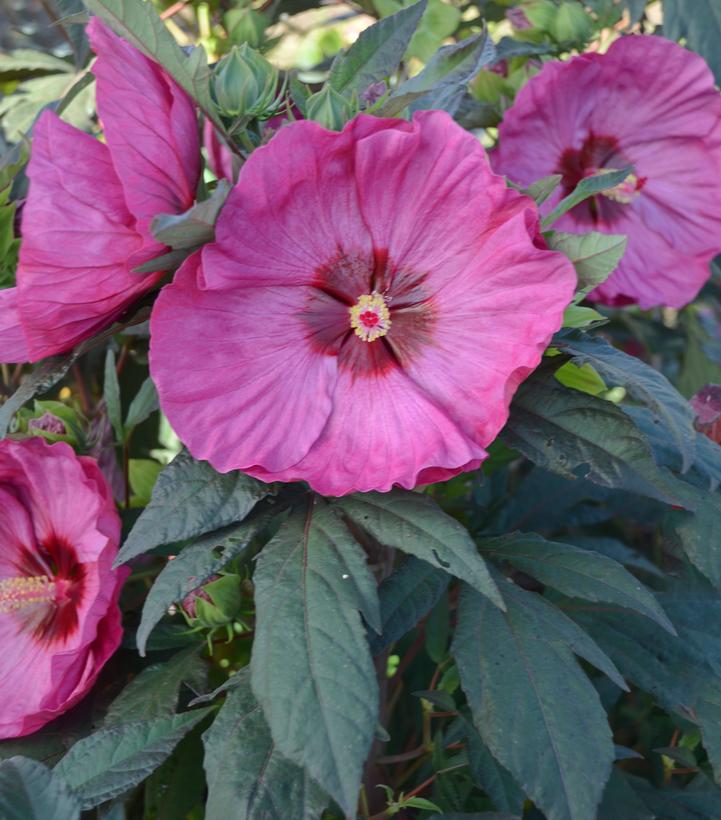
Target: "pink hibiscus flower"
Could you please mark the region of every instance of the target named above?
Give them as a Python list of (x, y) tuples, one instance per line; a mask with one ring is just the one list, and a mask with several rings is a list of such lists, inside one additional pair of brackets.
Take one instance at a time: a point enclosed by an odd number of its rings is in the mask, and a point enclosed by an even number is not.
[(106, 661), (118, 647), (122, 633), (118, 597), (126, 572), (111, 570), (120, 537), (120, 523), (111, 494), (94, 460), (79, 457), (64, 443), (50, 445), (38, 437), (21, 441), (0, 440), (0, 644), (4, 650), (0, 654), (0, 738), (18, 737), (33, 732), (77, 703), (90, 689)]
[(53, 112), (44, 112), (35, 125), (28, 174), (31, 183), (24, 209), (17, 287), (0, 291), (0, 362), (33, 361), (64, 351), (111, 323), (136, 299), (156, 284), (163, 274), (134, 275), (131, 270), (167, 250), (152, 237), (149, 227), (155, 213), (181, 213), (193, 204), (199, 173), (199, 142), (195, 109), (186, 94), (154, 63), (93, 18), (87, 30), (98, 58), (92, 70), (96, 76), (98, 112), (104, 127), (105, 143), (62, 122)]
[(359, 115), (338, 134), (306, 121), (287, 125), (246, 161), (216, 224), (216, 241), (189, 258), (157, 302), (151, 323), (151, 368), (166, 414), (193, 454), (223, 472), (239, 468), (263, 480), (305, 480), (321, 493), (333, 495), (434, 482), (477, 467), (506, 419), (513, 391), (537, 364), (572, 295), (576, 276), (566, 257), (537, 247), (538, 214), (532, 201), (507, 188), (502, 178), (492, 173), (480, 143), (442, 112), (419, 112), (411, 122)]
[(563, 175), (562, 189), (543, 207), (548, 211), (584, 177), (600, 171), (634, 165), (634, 173), (621, 185), (577, 206), (554, 225), (556, 229), (573, 232), (597, 231), (628, 235), (628, 248), (617, 271), (591, 295), (594, 299), (610, 304), (638, 303), (643, 309), (661, 305), (680, 307), (692, 300), (710, 276), (709, 262), (721, 249), (721, 96), (715, 89), (713, 76), (701, 58), (660, 37), (637, 35), (616, 40), (606, 54), (584, 54), (565, 62), (551, 62), (522, 89), (499, 129), (500, 144), (492, 159), (495, 170), (524, 186), (543, 176), (558, 173)]

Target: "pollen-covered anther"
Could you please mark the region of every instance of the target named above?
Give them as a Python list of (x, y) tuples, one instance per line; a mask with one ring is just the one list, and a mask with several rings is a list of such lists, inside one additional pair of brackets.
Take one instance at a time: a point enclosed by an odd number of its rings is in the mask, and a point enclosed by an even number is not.
[[(612, 188), (601, 192), (602, 195), (613, 201), (623, 204), (629, 204), (637, 197), (646, 181), (646, 179), (637, 177), (635, 173), (630, 173), (622, 182)], [(601, 173), (610, 173), (615, 169), (602, 169)]]
[(390, 312), (385, 297), (374, 290), (371, 294), (364, 294), (359, 297), (357, 303), (349, 309), (351, 326), (358, 337), (364, 341), (371, 342), (386, 335), (390, 329), (391, 323)]
[(56, 585), (46, 576), (19, 576), (4, 579), (0, 579), (0, 614), (8, 614), (36, 604), (54, 602), (56, 597)]

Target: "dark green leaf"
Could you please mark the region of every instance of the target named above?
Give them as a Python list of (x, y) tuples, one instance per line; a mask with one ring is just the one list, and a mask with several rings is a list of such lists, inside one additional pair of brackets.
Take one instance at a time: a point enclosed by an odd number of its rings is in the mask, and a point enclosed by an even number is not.
[(699, 53), (706, 61), (715, 75), (717, 84), (721, 81), (721, 56), (718, 45), (721, 35), (721, 7), (718, 0), (663, 0), (663, 34), (676, 41), (685, 39), (689, 48)]
[(377, 112), (378, 116), (397, 116), (410, 104), (424, 108), (437, 108), (434, 104), (440, 93), (452, 88), (464, 87), (479, 70), (494, 59), (495, 51), (492, 43), (485, 30), (460, 42), (445, 46), (436, 52), (421, 72), (396, 88), (390, 97)]
[(151, 502), (138, 519), (118, 556), (117, 563), (121, 564), (157, 546), (194, 537), (244, 519), (258, 501), (273, 491), (271, 487), (240, 472), (219, 474), (207, 463), (194, 460), (187, 452), (182, 452), (161, 472), (154, 488)]
[(105, 403), (107, 414), (113, 428), (117, 442), (123, 442), (125, 437), (122, 419), (122, 414), (120, 388), (116, 370), (116, 363), (114, 351), (109, 348), (106, 353), (104, 375), (104, 392), (103, 396)]
[(363, 552), (332, 507), (319, 506), (305, 514), (295, 513), (261, 552), (255, 573), (257, 621), (252, 658), (252, 683), (280, 752), (301, 766), (337, 800), (347, 813), (355, 810), (363, 764), (372, 743), (378, 716), (378, 685), (359, 610), (372, 626), (380, 628), (376, 586)]
[(54, 771), (65, 779), (80, 799), (84, 810), (92, 808), (123, 793), (143, 780), (167, 758), (182, 737), (212, 711), (212, 706), (176, 715), (159, 717), (100, 730), (78, 741), (57, 765)]
[(611, 402), (567, 388), (537, 372), (522, 385), (514, 399), (509, 420), (502, 437), (510, 447), (519, 451), (536, 464), (567, 478), (585, 478), (606, 487), (625, 490), (672, 504), (679, 504), (679, 483), (655, 464), (648, 443), (627, 415)]
[(618, 768), (614, 767), (601, 803), (597, 820), (655, 820), (655, 816), (643, 803)]
[(72, 22), (76, 19), (87, 19), (87, 13), (81, 0), (56, 0), (57, 5), (62, 14), (62, 18), (58, 21), (65, 31), (72, 44), (76, 68), (80, 69), (87, 63), (90, 56), (90, 48), (88, 39), (86, 35), (84, 26), (79, 22)]
[(478, 554), (475, 544), (462, 525), (442, 511), (428, 495), (396, 489), (388, 493), (369, 493), (347, 496), (335, 502), (336, 506), (356, 524), (385, 546), (398, 548), (466, 581), (487, 596), (500, 608), (503, 602), (483, 560)]
[(103, 722), (103, 728), (174, 714), (176, 710), (179, 688), (184, 681), (192, 681), (196, 687), (201, 685), (207, 667), (194, 648), (175, 654), (168, 662), (154, 664), (146, 668), (130, 682), (110, 706)]
[(378, 637), (370, 635), (372, 654), (377, 654), (407, 633), (431, 610), (448, 585), (449, 575), (444, 571), (410, 555), (392, 575), (383, 581), (378, 590), (381, 613), (381, 633)]
[(22, 757), (12, 757), (0, 763), (0, 816), (4, 820), (80, 820), (80, 805), (62, 777), (37, 761)]
[(576, 663), (570, 650), (533, 617), (532, 611), (517, 604), (516, 596), (507, 598), (508, 611), (504, 614), (468, 586), (464, 586), (459, 603), (458, 625), (453, 649), (476, 727), (493, 754), (514, 776), (525, 791), (550, 820), (595, 820), (597, 808), (610, 772), (614, 754), (610, 730), (594, 687)]
[(565, 197), (542, 222), (542, 227), (545, 229), (549, 227), (563, 215), (582, 202), (595, 195), (621, 184), (633, 171), (633, 167), (629, 166), (620, 170), (612, 171), (604, 171), (593, 176), (587, 177), (580, 181), (572, 193)]
[(159, 214), (154, 217), (151, 224), (151, 230), (155, 238), (160, 242), (174, 249), (186, 249), (193, 248), (213, 240), (215, 222), (230, 190), (230, 184), (225, 180), (220, 180), (209, 198), (192, 206), (189, 210), (179, 215), (169, 214)]
[(185, 596), (223, 568), (230, 560), (243, 553), (267, 522), (267, 516), (253, 516), (248, 520), (202, 537), (194, 543), (183, 548), (175, 558), (167, 563), (156, 579), (146, 599), (137, 635), (137, 643), (140, 654), (145, 655), (148, 638), (153, 629), (165, 614), (172, 603), (182, 601)]
[(303, 769), (282, 756), (275, 745), (262, 711), (250, 689), (248, 669), (237, 672), (237, 685), (228, 695), (212, 726), (204, 733), (205, 760), (208, 788), (208, 799), (206, 807), (206, 820), (227, 820), (230, 806), (234, 820), (318, 820), (328, 802), (328, 798)]
[(497, 809), (508, 814), (521, 816), (523, 810), (525, 796), (516, 783), (510, 773), (497, 762), (483, 741), (475, 728), (464, 720), (466, 728), (466, 741), (470, 772), (475, 784), (486, 792)]
[(710, 580), (717, 588), (721, 590), (721, 500), (717, 495), (690, 486), (687, 491), (694, 496), (695, 511), (675, 510), (668, 511), (667, 524), (676, 537), (683, 551), (692, 564)]
[(687, 401), (671, 384), (664, 375), (638, 358), (624, 353), (611, 345), (603, 339), (578, 332), (564, 331), (554, 339), (554, 346), (570, 354), (577, 365), (590, 364), (606, 381), (611, 386), (622, 386), (628, 391), (629, 395), (646, 406), (663, 430), (665, 435), (670, 438), (681, 454), (683, 471), (688, 470), (694, 460), (696, 436), (694, 425), (695, 414)]
[(190, 254), (195, 249), (174, 250), (166, 253), (132, 269), (130, 273), (137, 274), (143, 274), (177, 269)]
[(151, 378), (149, 377), (145, 379), (138, 392), (131, 402), (126, 418), (124, 428), (128, 432), (144, 421), (154, 412), (159, 409), (159, 402), (156, 388)]
[(483, 539), (479, 541), (480, 550), (490, 558), (507, 561), (517, 568), (564, 594), (596, 602), (609, 602), (636, 611), (653, 620), (674, 635), (675, 628), (661, 608), (653, 593), (618, 563), (598, 553), (585, 550), (563, 543), (549, 541), (536, 534), (516, 533), (506, 537)]
[(421, 0), (405, 8), (365, 29), (347, 51), (337, 57), (332, 67), (328, 81), (333, 88), (347, 96), (351, 96), (354, 92), (359, 94), (370, 85), (385, 78), (395, 70), (401, 61), (426, 7), (428, 0)]

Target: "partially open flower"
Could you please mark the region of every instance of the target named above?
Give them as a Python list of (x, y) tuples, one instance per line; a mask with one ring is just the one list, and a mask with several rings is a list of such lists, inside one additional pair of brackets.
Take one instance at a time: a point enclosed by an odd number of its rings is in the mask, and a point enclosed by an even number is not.
[(166, 248), (152, 237), (149, 224), (156, 213), (181, 213), (194, 202), (200, 162), (196, 112), (189, 98), (156, 64), (93, 18), (88, 25), (89, 38), (98, 58), (91, 69), (96, 77), (98, 110), (104, 129), (104, 143), (60, 120), (54, 112), (44, 111), (35, 124), (28, 173), (30, 188), (23, 212), (17, 287), (0, 290), (0, 362), (34, 361), (69, 349), (111, 323), (134, 301), (157, 283), (163, 274), (134, 274), (131, 270), (162, 254)]
[(118, 647), (122, 632), (118, 598), (125, 573), (110, 568), (119, 548), (120, 522), (109, 490), (94, 460), (78, 457), (66, 443), (50, 445), (38, 437), (17, 442), (6, 439), (0, 442), (0, 665), (0, 738), (18, 737), (33, 732), (74, 705), (88, 692), (106, 661)]
[(616, 40), (605, 54), (587, 53), (565, 62), (549, 62), (520, 92), (499, 129), (500, 143), (492, 158), (495, 169), (523, 186), (549, 174), (562, 174), (562, 188), (542, 206), (547, 213), (583, 179), (600, 172), (632, 166), (635, 171), (621, 184), (579, 204), (553, 225), (557, 230), (576, 232), (598, 231), (628, 236), (628, 248), (617, 270), (590, 297), (608, 304), (620, 305), (634, 302), (645, 308), (661, 305), (680, 307), (692, 300), (710, 276), (709, 262), (721, 249), (721, 96), (703, 59), (668, 40), (655, 36), (633, 35)]
[(222, 472), (240, 468), (263, 480), (306, 480), (319, 492), (331, 495), (438, 481), (477, 467), (505, 421), (515, 388), (537, 365), (572, 296), (577, 277), (567, 258), (537, 246), (538, 217), (534, 202), (512, 190), (491, 171), (480, 143), (442, 112), (418, 112), (412, 122), (358, 115), (339, 134), (308, 121), (288, 124), (247, 160), (216, 224), (216, 240), (189, 258), (156, 303), (151, 322), (151, 367), (163, 407), (174, 429), (196, 457), (206, 459)]

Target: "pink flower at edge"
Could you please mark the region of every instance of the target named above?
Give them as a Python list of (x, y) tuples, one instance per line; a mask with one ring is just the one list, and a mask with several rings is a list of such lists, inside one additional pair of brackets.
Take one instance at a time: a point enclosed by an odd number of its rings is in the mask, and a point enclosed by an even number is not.
[(64, 443), (50, 445), (38, 437), (21, 441), (0, 440), (0, 507), (3, 516), (0, 531), (0, 653), (0, 738), (17, 737), (32, 733), (76, 704), (91, 688), (104, 664), (119, 646), (122, 635), (118, 598), (127, 570), (111, 570), (120, 539), (120, 521), (111, 494), (94, 460), (78, 456)]
[(87, 28), (97, 59), (92, 69), (96, 77), (98, 112), (104, 128), (105, 143), (61, 121), (53, 112), (44, 112), (35, 125), (28, 172), (30, 187), (22, 218), (22, 235), (16, 288), (0, 291), (0, 362), (33, 361), (67, 350), (112, 322), (137, 298), (154, 286), (163, 274), (134, 275), (131, 270), (165, 251), (149, 232), (150, 221), (156, 213), (181, 213), (193, 204), (200, 166), (196, 113), (189, 98), (159, 67), (93, 17)]
[(418, 112), (412, 122), (359, 115), (338, 134), (309, 121), (288, 124), (247, 160), (217, 222), (215, 242), (190, 257), (157, 301), (151, 321), (151, 371), (170, 422), (196, 458), (207, 459), (219, 472), (241, 469), (263, 480), (308, 481), (317, 492), (333, 495), (434, 482), (477, 467), (506, 420), (510, 401), (519, 384), (537, 365), (574, 291), (576, 279), (571, 263), (561, 255), (535, 246), (539, 218), (533, 201), (509, 189), (502, 178), (492, 173), (480, 143), (442, 112)]
[(582, 203), (553, 225), (556, 230), (575, 232), (597, 231), (628, 235), (628, 249), (616, 272), (590, 296), (606, 304), (638, 303), (643, 309), (659, 305), (680, 307), (692, 300), (710, 276), (709, 262), (721, 249), (721, 96), (714, 87), (714, 78), (703, 60), (675, 43), (656, 36), (632, 35), (615, 41), (606, 54), (584, 54), (565, 62), (551, 62), (521, 90), (499, 129), (500, 144), (491, 157), (495, 170), (524, 186), (543, 176), (558, 173), (564, 175), (562, 188), (542, 207), (545, 214), (584, 177), (601, 170), (634, 165), (635, 175), (612, 191)]

